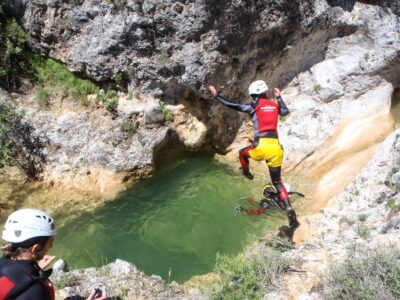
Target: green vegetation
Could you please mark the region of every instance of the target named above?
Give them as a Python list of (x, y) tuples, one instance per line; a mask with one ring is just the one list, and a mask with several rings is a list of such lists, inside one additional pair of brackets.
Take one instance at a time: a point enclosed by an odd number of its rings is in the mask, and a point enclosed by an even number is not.
[(283, 123), (284, 122), (287, 120), (288, 116), (289, 115), (284, 115), (286, 116), (279, 116), (279, 122)]
[(126, 0), (109, 0), (109, 2), (115, 5), (118, 9), (122, 9), (126, 7), (128, 1)]
[(125, 122), (121, 125), (121, 127), (122, 131), (126, 133), (129, 138), (130, 138), (137, 132), (137, 128), (136, 125), (129, 121)]
[(400, 204), (396, 204), (396, 200), (394, 198), (390, 198), (388, 199), (386, 204), (389, 209), (390, 207), (390, 209), (392, 213), (396, 213), (400, 211)]
[(122, 85), (124, 83), (125, 79), (125, 77), (123, 73), (117, 73), (114, 77), (114, 79), (117, 85)]
[(379, 204), (383, 204), (381, 203), (385, 202), (386, 198), (387, 198), (385, 194), (383, 193), (378, 197), (377, 202)]
[(346, 216), (345, 216), (340, 219), (340, 223), (345, 223), (349, 225), (350, 226), (354, 225), (355, 221)]
[[(33, 74), (32, 75), (34, 82), (41, 85), (47, 92), (48, 96), (60, 92), (64, 95), (74, 100), (80, 101), (81, 105), (87, 106), (87, 95), (96, 93), (100, 90), (94, 83), (89, 80), (82, 79), (68, 70), (67, 68), (60, 63), (52, 59), (45, 59), (36, 55), (31, 58)], [(38, 98), (39, 103), (43, 102)]]
[(358, 217), (359, 222), (365, 222), (367, 219), (367, 215), (365, 214), (360, 214)]
[(47, 107), (49, 104), (49, 99), (50, 95), (47, 89), (43, 88), (44, 87), (39, 87), (36, 92), (36, 98), (38, 102), (41, 106)]
[(397, 190), (395, 191), (400, 192), (400, 183), (394, 184), (393, 185), (392, 179), (393, 175), (394, 175), (399, 172), (399, 169), (395, 167), (393, 167), (389, 172), (386, 177), (385, 182), (386, 186), (387, 186), (392, 189)]
[(118, 106), (118, 93), (114, 90), (109, 90), (106, 92), (105, 92), (102, 90), (100, 90), (97, 94), (97, 100), (101, 102), (106, 109), (111, 112), (115, 112)]
[(400, 250), (395, 248), (391, 249), (358, 249), (358, 246), (343, 263), (334, 263), (325, 276), (323, 283), (323, 289), (324, 299), (400, 299)]
[(164, 123), (168, 123), (172, 121), (173, 117), (173, 113), (169, 110), (165, 104), (162, 104), (161, 107), (163, 113), (164, 119)]
[(321, 90), (321, 85), (320, 84), (316, 84), (314, 87), (314, 92), (319, 93)]
[(16, 112), (10, 104), (0, 99), (0, 168), (7, 166), (15, 166), (24, 171), (29, 178), (35, 179), (42, 170), (42, 165), (45, 161), (45, 157), (42, 150), (46, 142), (46, 139), (34, 133), (33, 127), (23, 121), (23, 114)]
[[(68, 98), (79, 101), (84, 107), (89, 105), (88, 95), (93, 94), (101, 94), (99, 87), (90, 80), (82, 79), (77, 75), (71, 72), (62, 64), (52, 59), (46, 59), (38, 55), (33, 55), (28, 51), (27, 40), (27, 35), (23, 29), (15, 20), (4, 13), (0, 2), (0, 86), (8, 90), (18, 89), (18, 77), (27, 76), (38, 86), (36, 93), (37, 100), (41, 106), (48, 106), (50, 97), (55, 94), (59, 93)], [(107, 91), (101, 99), (107, 110), (112, 111), (116, 110), (118, 102), (115, 91)], [(122, 73), (115, 74), (115, 80), (117, 84), (121, 84), (125, 79)], [(122, 4), (123, 0), (113, 1), (114, 4)]]
[(311, 117), (313, 118), (317, 118), (319, 114), (319, 112), (317, 111), (313, 111)]
[(263, 254), (254, 255), (248, 258), (245, 258), (241, 256), (231, 257), (224, 255), (217, 255), (217, 260), (215, 272), (219, 274), (221, 279), (221, 288), (213, 292), (212, 299), (261, 299), (264, 293), (280, 289), (283, 278), (283, 275), (289, 270), (289, 261), (281, 256), (280, 252), (269, 251)]
[(358, 223), (356, 227), (356, 231), (360, 238), (361, 237), (363, 239), (369, 239), (371, 236), (371, 232), (369, 228), (365, 225), (361, 223)]
[(41, 86), (37, 92), (37, 99), (40, 104), (44, 106), (48, 106), (48, 100), (51, 95), (57, 93), (61, 93), (65, 96), (71, 99), (79, 101), (81, 105), (85, 106), (89, 105), (88, 95), (93, 94), (97, 94), (97, 99), (109, 112), (115, 112), (118, 106), (118, 95), (117, 91), (110, 89), (105, 92), (102, 90), (90, 80), (80, 78), (71, 72), (61, 64), (52, 59), (45, 59), (38, 56), (33, 56), (32, 62), (33, 70), (33, 77), (35, 82)]
[(16, 21), (16, 20), (5, 15), (2, 8), (2, 2), (0, 2), (0, 86), (8, 90), (17, 88), (18, 84), (18, 77), (28, 69), (27, 56), (26, 57), (27, 41), (27, 36), (23, 29)]

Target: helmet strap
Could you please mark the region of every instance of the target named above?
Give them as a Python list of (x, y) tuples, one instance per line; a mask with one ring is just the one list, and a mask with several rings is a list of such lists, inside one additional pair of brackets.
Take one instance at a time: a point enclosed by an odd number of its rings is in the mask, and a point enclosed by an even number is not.
[(253, 105), (257, 105), (259, 100), (259, 95), (251, 95), (252, 99), (252, 103)]

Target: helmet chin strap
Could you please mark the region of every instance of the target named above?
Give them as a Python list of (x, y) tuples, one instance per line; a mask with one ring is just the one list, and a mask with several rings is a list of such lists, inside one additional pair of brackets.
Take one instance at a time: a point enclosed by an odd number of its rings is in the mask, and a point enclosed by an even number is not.
[(259, 100), (259, 95), (251, 95), (252, 99), (252, 103), (253, 105), (257, 105)]

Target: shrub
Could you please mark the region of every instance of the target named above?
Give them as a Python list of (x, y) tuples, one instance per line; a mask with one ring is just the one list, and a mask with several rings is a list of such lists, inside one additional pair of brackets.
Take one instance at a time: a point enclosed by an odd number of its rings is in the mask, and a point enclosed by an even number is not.
[(365, 222), (367, 219), (367, 215), (365, 214), (360, 214), (358, 217), (359, 222)]
[(358, 249), (342, 263), (337, 262), (332, 264), (325, 276), (322, 284), (323, 288), (324, 299), (400, 299), (400, 249), (379, 249), (375, 250), (369, 249)]
[(358, 235), (363, 239), (369, 239), (371, 236), (371, 232), (369, 228), (365, 225), (361, 223), (357, 224), (356, 228), (355, 228)]
[(17, 88), (17, 78), (27, 69), (27, 58), (25, 54), (25, 51), (27, 47), (27, 36), (25, 32), (15, 19), (5, 15), (2, 9), (2, 1), (0, 4), (0, 86), (9, 90)]
[(114, 77), (115, 82), (119, 85), (123, 83), (124, 79), (124, 77), (123, 73), (117, 73)]
[(39, 87), (37, 90), (36, 95), (36, 99), (41, 106), (45, 106), (45, 107), (49, 105), (49, 99), (50, 95), (48, 91), (44, 88), (43, 87)]
[(314, 87), (314, 92), (319, 93), (321, 90), (321, 85), (320, 84), (316, 84)]
[(173, 113), (169, 110), (165, 104), (162, 104), (161, 107), (163, 113), (164, 119), (164, 123), (170, 123), (168, 122), (172, 121), (173, 117)]
[(105, 92), (102, 90), (97, 93), (97, 98), (104, 106), (107, 110), (111, 112), (115, 112), (117, 110), (118, 106), (118, 93), (114, 90), (109, 90), (106, 92)]
[(15, 166), (24, 171), (29, 178), (37, 178), (37, 175), (43, 170), (42, 165), (46, 160), (43, 149), (47, 141), (45, 137), (39, 135), (34, 132), (34, 128), (27, 123), (23, 121), (23, 115), (15, 111), (11, 105), (0, 99), (0, 167), (4, 167), (10, 165)]
[(126, 133), (130, 139), (134, 134), (135, 134), (137, 130), (136, 125), (131, 123), (132, 122), (124, 122), (121, 127), (122, 131)]
[(217, 255), (217, 261), (215, 271), (220, 275), (221, 281), (221, 286), (220, 290), (216, 291), (212, 294), (212, 299), (260, 299), (263, 293), (270, 290), (275, 290), (280, 289), (284, 273), (289, 269), (289, 261), (285, 259), (277, 252), (270, 251), (262, 255), (260, 254), (251, 256), (250, 258), (244, 258), (243, 256), (231, 257), (224, 255)]
[(36, 55), (31, 58), (33, 71), (32, 76), (34, 81), (42, 85), (50, 94), (58, 92), (62, 92), (66, 96), (78, 101), (86, 107), (88, 104), (87, 96), (90, 94), (96, 94), (100, 89), (92, 82), (90, 80), (82, 79), (68, 70), (65, 66), (52, 59), (45, 59)]

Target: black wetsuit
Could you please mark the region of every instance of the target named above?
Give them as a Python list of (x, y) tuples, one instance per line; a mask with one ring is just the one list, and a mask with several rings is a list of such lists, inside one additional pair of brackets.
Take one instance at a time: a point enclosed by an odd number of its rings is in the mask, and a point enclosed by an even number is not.
[(12, 260), (1, 256), (0, 261), (0, 300), (6, 300), (10, 299), (21, 300), (54, 300), (55, 298), (53, 285), (48, 278), (51, 272), (41, 270), (36, 261), (24, 260)]

